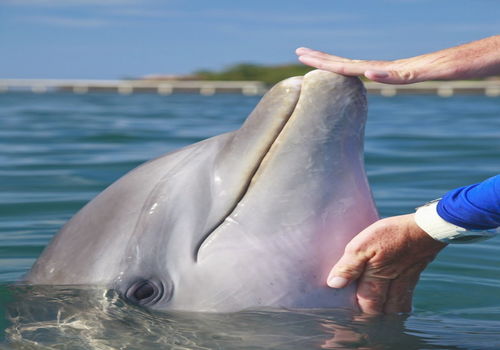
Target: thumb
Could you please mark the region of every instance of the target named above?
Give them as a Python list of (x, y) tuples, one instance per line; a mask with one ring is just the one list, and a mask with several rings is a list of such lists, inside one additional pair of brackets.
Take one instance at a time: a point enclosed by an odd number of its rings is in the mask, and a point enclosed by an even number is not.
[(344, 288), (352, 282), (358, 279), (362, 274), (365, 268), (367, 258), (357, 255), (352, 254), (345, 252), (343, 256), (340, 259), (334, 266), (330, 272), (327, 281), (328, 286), (332, 288)]
[(409, 84), (417, 82), (417, 77), (414, 71), (404, 71), (382, 70), (366, 70), (364, 73), (365, 77), (373, 81), (382, 83), (391, 84)]

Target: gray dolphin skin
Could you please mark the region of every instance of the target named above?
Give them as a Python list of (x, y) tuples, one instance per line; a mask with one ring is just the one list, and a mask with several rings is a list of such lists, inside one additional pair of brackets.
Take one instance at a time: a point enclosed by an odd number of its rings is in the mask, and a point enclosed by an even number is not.
[(289, 78), (275, 85), (262, 99), (240, 129), (205, 140), (145, 163), (119, 179), (79, 211), (54, 238), (26, 276), (27, 284), (99, 286), (118, 292), (125, 300), (151, 309), (214, 312), (230, 312), (250, 308), (273, 307), (298, 308), (357, 308), (354, 285), (337, 291), (326, 286), (328, 271), (339, 258), (352, 237), (378, 218), (364, 169), (363, 142), (367, 108), (365, 90), (359, 79), (317, 70), (300, 77)]

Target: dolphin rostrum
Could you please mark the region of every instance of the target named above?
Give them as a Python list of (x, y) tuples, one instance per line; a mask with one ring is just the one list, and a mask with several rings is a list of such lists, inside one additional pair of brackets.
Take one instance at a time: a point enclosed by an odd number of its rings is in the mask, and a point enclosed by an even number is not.
[(76, 214), (53, 239), (26, 277), (27, 283), (51, 285), (90, 285), (115, 290), (126, 300), (149, 308), (217, 312), (225, 312), (262, 307), (312, 308), (348, 307), (356, 308), (354, 285), (337, 291), (326, 286), (328, 271), (341, 255), (346, 244), (353, 236), (378, 218), (364, 170), (363, 157), (363, 142), (367, 108), (365, 90), (359, 79), (317, 70), (300, 77), (293, 77), (280, 82), (266, 94), (239, 130), (214, 137), (170, 153), (139, 166), (111, 185)]

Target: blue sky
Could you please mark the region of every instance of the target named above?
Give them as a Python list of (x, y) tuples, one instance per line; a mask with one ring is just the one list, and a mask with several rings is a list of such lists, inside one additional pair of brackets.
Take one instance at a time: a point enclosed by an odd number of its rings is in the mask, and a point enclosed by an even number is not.
[(500, 0), (310, 0), (306, 1), (258, 0), (247, 1), (213, 0), (0, 0), (0, 78), (118, 78), (158, 73), (169, 74), (185, 74), (200, 69), (221, 69), (234, 63), (247, 62), (270, 64), (296, 62), (294, 49), (299, 46), (306, 46), (323, 50), (347, 57), (371, 59), (391, 59), (411, 56), (466, 42), (500, 33)]

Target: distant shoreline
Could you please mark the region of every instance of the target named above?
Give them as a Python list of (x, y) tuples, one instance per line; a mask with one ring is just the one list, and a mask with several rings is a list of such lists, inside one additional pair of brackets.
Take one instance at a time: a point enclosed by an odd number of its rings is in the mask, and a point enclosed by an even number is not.
[[(253, 64), (249, 63), (241, 63), (229, 67), (220, 71), (200, 70), (188, 75), (164, 75), (160, 74), (147, 76), (129, 80), (160, 81), (250, 81), (258, 81), (263, 83), (270, 87), (280, 81), (293, 76), (302, 76), (315, 69), (311, 67), (301, 64), (264, 65)], [(500, 81), (500, 76), (491, 78), (468, 80), (469, 81)], [(360, 77), (365, 83), (370, 82), (366, 77)]]

